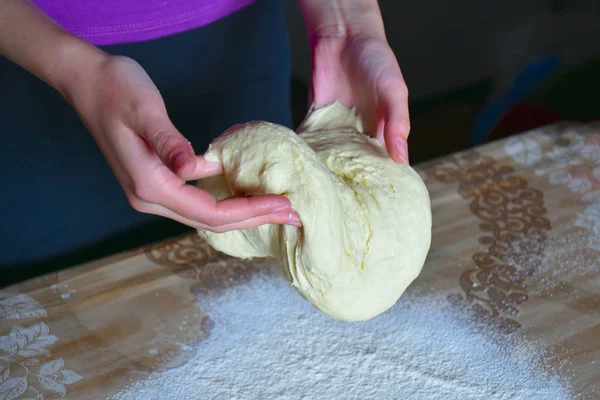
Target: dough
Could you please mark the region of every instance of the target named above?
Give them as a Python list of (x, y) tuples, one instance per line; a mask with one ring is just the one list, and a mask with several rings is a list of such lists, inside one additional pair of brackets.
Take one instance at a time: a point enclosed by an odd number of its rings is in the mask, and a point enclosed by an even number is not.
[(424, 263), (431, 241), (431, 209), (427, 189), (417, 173), (408, 165), (393, 162), (379, 142), (362, 133), (362, 122), (355, 112), (337, 102), (321, 108), (312, 109), (298, 130), (299, 135), (285, 127), (265, 122), (252, 122), (235, 126), (211, 144), (205, 156), (207, 160), (223, 164), (224, 174), (202, 180), (197, 184), (220, 199), (239, 195), (282, 194), (289, 198), (302, 221), (303, 228), (280, 225), (265, 225), (257, 228), (217, 234), (203, 231), (198, 232), (215, 249), (235, 257), (246, 258), (273, 256), (281, 261), (285, 275), (302, 296), (323, 312), (335, 318), (348, 321), (366, 320), (383, 312), (393, 305), (411, 282), (417, 277)]

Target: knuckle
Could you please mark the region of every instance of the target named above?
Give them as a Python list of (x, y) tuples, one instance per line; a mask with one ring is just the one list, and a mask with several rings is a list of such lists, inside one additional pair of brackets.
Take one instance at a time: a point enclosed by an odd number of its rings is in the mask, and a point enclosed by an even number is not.
[(389, 93), (393, 93), (394, 95), (399, 96), (407, 100), (409, 95), (408, 88), (404, 80), (398, 77), (387, 79), (380, 83), (383, 90)]
[(177, 149), (181, 147), (183, 140), (179, 138), (177, 134), (172, 131), (168, 130), (159, 130), (150, 134), (154, 148), (158, 155), (162, 155), (166, 157), (170, 157)]
[(147, 119), (152, 117), (166, 113), (166, 107), (164, 102), (162, 98), (159, 93), (153, 93), (138, 100), (138, 101), (135, 105), (135, 110), (143, 117)]
[(216, 229), (221, 229), (224, 222), (222, 217), (223, 213), (219, 212), (219, 202), (215, 200), (203, 210), (202, 215), (199, 215), (198, 218), (204, 224), (210, 227), (211, 231), (218, 233), (223, 233), (221, 232), (216, 232), (215, 228)]
[(403, 80), (402, 82), (402, 87), (400, 91), (402, 95), (405, 99), (408, 99), (409, 97), (409, 91), (407, 86)]
[(409, 120), (406, 118), (402, 118), (398, 120), (397, 124), (399, 129), (404, 132), (409, 132), (411, 129), (411, 125), (410, 120)]
[(222, 233), (216, 231), (220, 229), (222, 224), (216, 216), (209, 215), (209, 216), (204, 215), (199, 218), (200, 219), (201, 219), (203, 224), (204, 224), (210, 227), (213, 231), (217, 233)]

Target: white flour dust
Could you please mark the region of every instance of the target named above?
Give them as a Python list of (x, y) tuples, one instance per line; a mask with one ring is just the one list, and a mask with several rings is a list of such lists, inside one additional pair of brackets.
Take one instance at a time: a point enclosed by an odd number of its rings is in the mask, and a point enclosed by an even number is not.
[(600, 270), (600, 253), (592, 247), (593, 238), (586, 232), (580, 231), (550, 239), (545, 250), (544, 259), (536, 275), (540, 277), (540, 282), (538, 285), (543, 290), (555, 289), (565, 283), (574, 283), (585, 277), (589, 279), (596, 279)]
[(518, 274), (529, 273), (528, 283), (529, 291), (538, 294), (547, 292), (560, 287), (565, 283), (574, 282), (586, 277), (593, 280), (600, 269), (600, 253), (592, 248), (594, 238), (585, 231), (581, 230), (543, 239), (534, 234), (525, 237), (521, 237), (503, 248), (503, 262), (515, 267), (512, 278), (516, 279)]
[(282, 277), (261, 276), (216, 298), (200, 300), (202, 305), (217, 323), (208, 339), (198, 345), (193, 359), (181, 367), (153, 375), (128, 387), (114, 398), (119, 399), (384, 399), (468, 400), (472, 399), (551, 400), (571, 399), (568, 389), (559, 379), (545, 373), (532, 346), (511, 344), (502, 336), (493, 332), (477, 333), (475, 323), (461, 317), (443, 301), (437, 301), (408, 293), (389, 311), (368, 322), (348, 323), (336, 321), (320, 313), (294, 291)]

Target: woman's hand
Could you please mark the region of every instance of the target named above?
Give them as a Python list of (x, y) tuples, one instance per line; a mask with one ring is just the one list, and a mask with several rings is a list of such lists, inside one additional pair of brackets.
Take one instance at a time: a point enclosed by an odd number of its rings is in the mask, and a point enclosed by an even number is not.
[(196, 156), (191, 145), (175, 128), (168, 117), (164, 103), (156, 87), (140, 65), (128, 58), (110, 56), (59, 27), (31, 2), (24, 0), (0, 0), (0, 55), (8, 58), (59, 91), (73, 106), (96, 141), (115, 174), (132, 206), (139, 211), (164, 216), (198, 229), (220, 232), (253, 227), (264, 224), (287, 224), (299, 226), (301, 221), (291, 207), (289, 200), (283, 196), (270, 195), (244, 198), (234, 198), (218, 201), (206, 192), (185, 182), (222, 172), (220, 166), (207, 162), (200, 156)]
[(202, 156), (195, 155), (192, 146), (173, 125), (168, 116), (160, 93), (141, 66), (129, 58), (104, 55), (90, 68), (75, 74), (66, 91), (66, 97), (74, 107), (92, 134), (120, 183), (131, 205), (138, 211), (164, 216), (195, 228), (217, 232), (249, 228), (264, 224), (287, 224), (300, 226), (300, 222), (288, 199), (282, 196), (271, 195), (243, 198), (234, 198), (217, 201), (208, 193), (185, 182), (223, 173), (220, 165), (205, 161)]
[(355, 106), (365, 121), (365, 129), (378, 138), (396, 162), (408, 162), (407, 140), (410, 129), (410, 122), (408, 106), (408, 91), (397, 61), (385, 37), (382, 19), (376, 0), (331, 1), (317, 0), (300, 0), (310, 37), (312, 47), (313, 65), (310, 99), (313, 104), (319, 106), (338, 100), (348, 107)]

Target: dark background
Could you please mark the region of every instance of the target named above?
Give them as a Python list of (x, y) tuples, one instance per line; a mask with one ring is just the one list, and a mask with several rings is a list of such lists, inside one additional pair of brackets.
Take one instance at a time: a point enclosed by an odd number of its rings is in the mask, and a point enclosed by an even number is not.
[[(398, 59), (409, 89), (412, 127), (409, 143), (412, 164), (421, 162), (491, 140), (561, 120), (600, 120), (600, 0), (465, 0), (458, 2), (439, 0), (412, 1), (379, 0), (389, 42)], [(292, 102), (295, 122), (299, 122), (306, 111), (306, 90), (310, 75), (310, 55), (301, 15), (295, 0), (285, 0), (293, 59)], [(514, 89), (515, 81), (528, 65), (531, 70)], [(496, 113), (490, 114), (490, 104), (505, 102)], [(474, 123), (479, 120), (480, 126), (475, 137)]]

